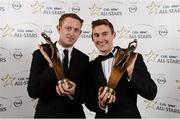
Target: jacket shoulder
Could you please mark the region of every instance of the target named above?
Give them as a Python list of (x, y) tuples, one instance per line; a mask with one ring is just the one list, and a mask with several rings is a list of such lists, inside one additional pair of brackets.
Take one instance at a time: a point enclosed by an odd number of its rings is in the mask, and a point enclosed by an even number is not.
[(75, 48), (73, 48), (73, 52), (76, 56), (86, 59), (90, 60), (89, 59), (88, 55), (87, 55), (81, 51)]

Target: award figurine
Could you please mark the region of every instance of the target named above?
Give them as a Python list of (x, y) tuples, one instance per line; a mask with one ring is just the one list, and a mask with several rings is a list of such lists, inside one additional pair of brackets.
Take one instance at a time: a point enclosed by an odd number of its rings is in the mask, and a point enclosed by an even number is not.
[(106, 91), (108, 93), (108, 97), (106, 101), (107, 105), (111, 95), (115, 95), (115, 88), (116, 88), (118, 84), (121, 79), (121, 78), (124, 74), (127, 68), (132, 62), (135, 57), (136, 57), (137, 53), (134, 53), (135, 48), (136, 50), (137, 45), (137, 41), (135, 38), (135, 40), (129, 43), (128, 48), (122, 49), (118, 51), (115, 57), (115, 62), (112, 68), (112, 70), (109, 80), (107, 84), (108, 85), (104, 87), (100, 92)]
[(63, 70), (62, 64), (60, 59), (58, 50), (57, 49), (55, 44), (51, 41), (50, 37), (45, 34), (47, 33), (42, 32), (41, 34), (44, 39), (45, 39), (47, 43), (45, 44), (40, 45), (44, 48), (43, 49), (47, 54), (51, 60), (53, 64), (53, 68), (55, 72), (56, 76), (58, 80), (58, 84), (65, 84), (67, 88), (70, 88), (71, 86), (69, 82), (67, 81), (70, 81), (66, 78), (65, 77)]

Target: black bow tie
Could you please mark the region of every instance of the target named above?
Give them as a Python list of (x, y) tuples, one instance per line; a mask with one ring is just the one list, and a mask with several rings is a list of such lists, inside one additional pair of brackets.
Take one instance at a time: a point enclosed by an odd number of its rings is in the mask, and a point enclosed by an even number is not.
[(108, 55), (99, 55), (98, 58), (99, 61), (103, 61), (109, 58), (113, 57), (113, 53), (109, 53)]

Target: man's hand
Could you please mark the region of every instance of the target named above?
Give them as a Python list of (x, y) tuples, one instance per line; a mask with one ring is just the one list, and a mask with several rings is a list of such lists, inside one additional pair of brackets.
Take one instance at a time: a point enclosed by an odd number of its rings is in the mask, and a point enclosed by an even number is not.
[(131, 63), (127, 68), (128, 79), (130, 80), (132, 77), (133, 72), (136, 59), (137, 59), (137, 55), (135, 55), (135, 57)]
[(56, 85), (56, 90), (59, 95), (64, 96), (68, 95), (69, 96), (73, 96), (75, 92), (75, 90), (76, 84), (72, 81), (68, 80), (68, 82), (66, 83), (70, 83), (69, 84), (63, 83), (65, 82), (59, 83), (58, 83), (57, 87)]
[(43, 47), (39, 44), (38, 43), (38, 47), (40, 51), (44, 57), (48, 62), (50, 67), (53, 68), (53, 64), (51, 60), (47, 54), (44, 50)]
[(109, 94), (106, 90), (105, 91), (103, 87), (100, 87), (99, 90), (98, 96), (99, 94), (98, 98), (99, 100), (99, 104), (104, 110), (106, 107), (106, 106), (111, 104), (115, 102), (116, 101), (116, 97), (115, 94)]

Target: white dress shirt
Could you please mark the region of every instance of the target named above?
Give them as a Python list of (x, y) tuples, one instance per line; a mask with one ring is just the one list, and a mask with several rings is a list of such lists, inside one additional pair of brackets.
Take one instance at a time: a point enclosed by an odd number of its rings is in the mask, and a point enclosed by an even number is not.
[[(58, 50), (59, 54), (59, 56), (62, 63), (62, 59), (63, 60), (65, 56), (64, 55), (63, 50), (65, 50), (65, 48), (63, 48), (57, 41), (56, 46)], [(71, 63), (69, 63), (71, 58), (71, 54), (73, 49), (73, 47), (69, 48), (67, 49), (66, 47), (66, 50), (68, 50), (68, 68), (70, 64)]]

